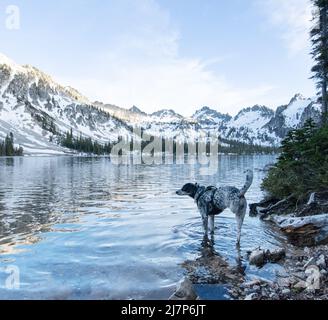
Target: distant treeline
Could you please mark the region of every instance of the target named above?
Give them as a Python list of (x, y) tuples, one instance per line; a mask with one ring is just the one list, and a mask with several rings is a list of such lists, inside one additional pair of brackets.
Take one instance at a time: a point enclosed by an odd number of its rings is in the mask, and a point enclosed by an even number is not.
[(221, 138), (221, 142), (225, 144), (224, 145), (219, 147), (219, 152), (224, 153), (246, 154), (261, 154), (259, 153), (266, 154), (279, 153), (280, 151), (279, 147), (274, 147), (264, 146), (253, 144), (248, 144), (241, 142), (222, 139)]
[[(104, 144), (94, 141), (90, 138), (86, 138), (81, 135), (78, 137), (74, 137), (72, 129), (61, 136), (60, 141), (61, 146), (83, 153), (99, 155), (107, 155), (111, 153), (114, 145), (117, 145), (118, 142), (112, 143), (109, 142)], [(250, 154), (256, 154), (263, 153), (267, 154), (276, 153), (280, 150), (274, 147), (266, 147), (258, 145), (250, 145), (236, 141), (233, 141), (221, 139), (219, 144), (218, 151), (220, 153)], [(198, 142), (190, 143), (177, 142), (173, 140), (166, 140), (162, 137), (162, 143), (157, 144), (153, 152), (169, 152), (175, 154), (183, 152), (186, 154), (191, 152), (200, 153), (205, 151), (209, 154), (211, 151), (211, 146), (209, 142), (204, 147), (204, 143), (201, 147)], [(139, 149), (144, 150), (144, 148), (154, 141), (155, 137), (148, 141), (141, 141)], [(127, 151), (133, 151), (135, 147), (131, 141)], [(168, 149), (167, 145), (171, 146)], [(119, 152), (120, 156), (123, 153)], [(128, 141), (126, 145), (129, 145)]]
[(10, 134), (6, 136), (5, 140), (1, 140), (0, 138), (0, 156), (22, 156), (23, 154), (23, 149), (22, 147), (16, 148), (14, 146), (14, 137), (12, 133), (10, 133)]
[(61, 138), (60, 143), (62, 146), (83, 153), (101, 155), (109, 154), (111, 150), (111, 144), (109, 143), (104, 145), (94, 141), (93, 142), (91, 138), (85, 138), (81, 135), (78, 137), (74, 137), (73, 134), (72, 129), (68, 132)]

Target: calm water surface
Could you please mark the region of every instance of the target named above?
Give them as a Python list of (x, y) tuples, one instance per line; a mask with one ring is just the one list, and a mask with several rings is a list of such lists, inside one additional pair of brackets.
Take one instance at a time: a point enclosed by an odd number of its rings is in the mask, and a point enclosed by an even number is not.
[[(257, 202), (261, 197), (260, 182), (264, 175), (262, 168), (275, 160), (275, 156), (221, 156), (217, 174), (202, 177), (199, 165), (143, 165), (133, 166), (112, 164), (108, 158), (55, 157), (43, 158), (0, 158), (0, 299), (164, 299), (169, 296), (175, 284), (182, 276), (184, 271), (180, 265), (184, 260), (197, 258), (202, 240), (202, 229), (199, 215), (192, 199), (177, 197), (174, 192), (189, 181), (211, 185), (216, 184), (242, 186), (245, 180), (244, 170), (250, 168), (254, 170), (255, 177), (253, 185), (247, 195), (249, 202)], [(241, 253), (259, 246), (270, 247), (279, 246), (285, 241), (279, 234), (257, 219), (247, 216), (243, 228)], [(216, 221), (216, 251), (232, 263), (236, 262), (237, 252), (235, 247), (236, 229), (234, 216), (227, 210)], [(20, 286), (15, 289), (8, 289), (8, 278), (13, 270), (19, 270)], [(256, 269), (247, 267), (248, 275), (259, 273)], [(269, 271), (262, 271), (266, 276)]]

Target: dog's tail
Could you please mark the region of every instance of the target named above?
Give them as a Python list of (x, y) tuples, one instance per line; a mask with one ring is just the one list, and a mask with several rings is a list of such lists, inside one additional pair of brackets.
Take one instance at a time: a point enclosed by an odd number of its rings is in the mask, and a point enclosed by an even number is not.
[(246, 173), (246, 180), (245, 184), (240, 191), (240, 197), (244, 197), (247, 192), (251, 186), (253, 182), (253, 171), (251, 170), (247, 170)]

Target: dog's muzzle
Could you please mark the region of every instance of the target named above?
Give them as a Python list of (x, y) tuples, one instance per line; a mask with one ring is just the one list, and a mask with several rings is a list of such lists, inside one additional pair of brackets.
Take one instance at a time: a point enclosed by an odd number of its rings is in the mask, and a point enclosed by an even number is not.
[(177, 190), (179, 191), (176, 191), (176, 194), (180, 196), (184, 196), (188, 194), (187, 193), (181, 190)]

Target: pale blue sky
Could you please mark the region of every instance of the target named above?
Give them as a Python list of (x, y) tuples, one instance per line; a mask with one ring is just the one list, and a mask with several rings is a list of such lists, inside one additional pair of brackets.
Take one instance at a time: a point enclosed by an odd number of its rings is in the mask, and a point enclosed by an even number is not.
[[(206, 105), (223, 112), (234, 114), (243, 107), (259, 104), (264, 104), (273, 107), (287, 103), (296, 92), (312, 97), (315, 93), (313, 82), (309, 80), (311, 64), (307, 31), (310, 25), (311, 9), (307, 0), (105, 0), (59, 0), (55, 1), (29, 0), (0, 0), (0, 51), (19, 63), (35, 65), (65, 85), (73, 86), (92, 100), (99, 100), (125, 107), (135, 105), (149, 112), (164, 108), (172, 108), (185, 115), (191, 115), (196, 109)], [(11, 3), (20, 7), (21, 24), (19, 30), (6, 30), (6, 8)]]

